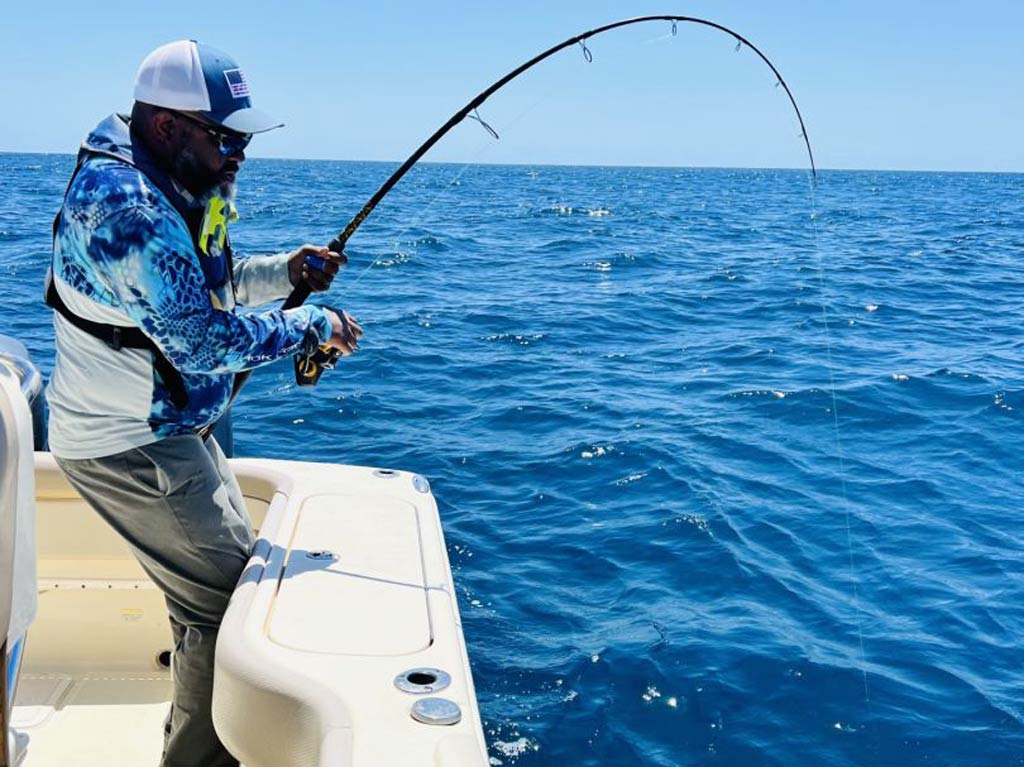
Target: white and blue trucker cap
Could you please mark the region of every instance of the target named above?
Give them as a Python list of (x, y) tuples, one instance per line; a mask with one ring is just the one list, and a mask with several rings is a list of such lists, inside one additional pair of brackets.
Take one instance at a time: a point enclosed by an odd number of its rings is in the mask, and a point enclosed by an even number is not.
[(180, 40), (161, 46), (148, 55), (137, 72), (134, 93), (135, 101), (175, 110), (201, 113), (205, 118), (232, 131), (248, 134), (266, 132), (284, 124), (252, 106), (248, 82), (244, 73), (235, 60), (227, 54), (210, 46), (191, 40)]

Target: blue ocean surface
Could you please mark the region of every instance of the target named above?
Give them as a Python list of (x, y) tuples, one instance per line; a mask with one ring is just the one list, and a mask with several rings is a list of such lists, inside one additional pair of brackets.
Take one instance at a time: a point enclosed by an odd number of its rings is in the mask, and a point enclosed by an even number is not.
[[(349, 244), (350, 264), (323, 301), (349, 309), (366, 329), (361, 350), (309, 390), (294, 387), (290, 362), (258, 370), (234, 409), (237, 454), (403, 468), (429, 476), (440, 505), (492, 763), (519, 766), (723, 765), (746, 767), (1024, 764), (1024, 340), (1024, 175), (822, 171), (815, 195), (803, 171), (420, 165), (390, 194)], [(242, 252), (265, 253), (325, 241), (343, 226), (396, 166), (379, 163), (252, 160), (243, 169), (234, 242)], [(22, 338), (46, 372), (52, 365), (51, 316), (40, 300), (51, 222), (73, 163), (72, 156), (0, 154), (0, 262), (6, 294), (0, 308), (0, 332)]]

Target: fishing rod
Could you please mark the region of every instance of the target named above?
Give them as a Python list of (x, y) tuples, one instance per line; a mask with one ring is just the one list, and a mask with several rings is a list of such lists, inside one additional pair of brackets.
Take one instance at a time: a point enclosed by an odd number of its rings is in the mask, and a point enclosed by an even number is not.
[[(649, 15), (630, 18), (610, 23), (573, 36), (539, 54), (508, 73), (473, 98), (415, 150), (395, 172), (390, 176), (337, 236), (327, 246), (332, 251), (341, 253), (348, 241), (381, 201), (412, 167), (449, 131), (468, 117), (477, 120), (497, 139), (497, 134), (479, 115), (477, 110), (491, 95), (539, 63), (568, 47), (579, 45), (587, 62), (592, 61), (592, 54), (586, 44), (588, 39), (617, 28), (648, 22), (663, 21), (671, 22), (672, 35), (676, 35), (678, 23), (690, 23), (712, 28), (731, 36), (736, 42), (736, 51), (745, 46), (754, 52), (770, 69), (776, 78), (776, 85), (783, 88), (796, 114), (807, 151), (813, 183), (817, 179), (813, 154), (803, 119), (792, 92), (777, 69), (764, 53), (743, 36), (729, 28), (715, 22), (695, 17), (672, 15)], [(332, 368), (340, 355), (339, 350), (324, 345), (311, 352), (295, 356), (296, 383), (301, 386), (316, 385), (324, 369)], [(283, 304), (283, 310), (301, 306), (312, 292), (308, 284), (301, 282), (292, 291)], [(229, 407), (251, 374), (251, 370), (241, 372), (236, 376)]]

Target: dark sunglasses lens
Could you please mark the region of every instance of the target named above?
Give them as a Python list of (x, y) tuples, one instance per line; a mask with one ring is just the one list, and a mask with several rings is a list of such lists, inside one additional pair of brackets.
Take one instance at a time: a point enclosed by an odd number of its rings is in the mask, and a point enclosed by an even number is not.
[(252, 136), (248, 134), (239, 135), (233, 134), (222, 134), (220, 137), (220, 151), (225, 156), (229, 156), (244, 151), (251, 141)]

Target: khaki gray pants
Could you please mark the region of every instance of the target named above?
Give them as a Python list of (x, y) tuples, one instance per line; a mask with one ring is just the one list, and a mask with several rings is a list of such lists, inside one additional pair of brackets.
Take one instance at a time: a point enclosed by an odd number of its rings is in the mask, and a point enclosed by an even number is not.
[(205, 443), (196, 435), (181, 435), (104, 458), (79, 460), (56, 459), (74, 488), (131, 546), (140, 564), (165, 595), (175, 645), (172, 664), (174, 688), (172, 705), (165, 729), (163, 767), (236, 767), (237, 761), (226, 751), (215, 734), (210, 717), (215, 647), (218, 629), (230, 597), (247, 562), (255, 538), (241, 492), (224, 455), (212, 437)]

